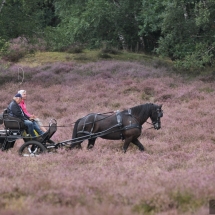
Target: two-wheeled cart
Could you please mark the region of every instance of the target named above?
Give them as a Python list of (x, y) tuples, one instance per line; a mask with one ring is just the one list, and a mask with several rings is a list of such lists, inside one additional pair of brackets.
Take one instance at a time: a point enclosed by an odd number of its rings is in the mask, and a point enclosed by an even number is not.
[(42, 153), (51, 152), (56, 149), (66, 146), (70, 147), (71, 143), (77, 143), (86, 140), (92, 139), (106, 135), (113, 132), (113, 128), (120, 127), (120, 123), (113, 126), (108, 129), (101, 132), (95, 133), (89, 133), (83, 136), (71, 139), (56, 143), (50, 139), (57, 130), (57, 122), (55, 119), (51, 119), (49, 123), (48, 129), (43, 135), (35, 136), (37, 137), (32, 137), (26, 133), (27, 128), (21, 120), (17, 118), (8, 116), (6, 109), (0, 117), (0, 124), (2, 124), (4, 128), (3, 130), (0, 130), (0, 149), (3, 151), (13, 148), (15, 143), (19, 139), (23, 139), (24, 143), (18, 150), (20, 156), (37, 156)]

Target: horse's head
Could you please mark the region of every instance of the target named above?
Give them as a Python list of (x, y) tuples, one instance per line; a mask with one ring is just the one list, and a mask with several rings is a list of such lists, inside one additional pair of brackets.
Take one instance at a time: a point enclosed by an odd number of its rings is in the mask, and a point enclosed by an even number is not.
[(151, 116), (150, 116), (152, 123), (154, 127), (154, 129), (159, 130), (161, 127), (161, 123), (160, 118), (164, 116), (163, 115), (162, 105), (154, 105)]

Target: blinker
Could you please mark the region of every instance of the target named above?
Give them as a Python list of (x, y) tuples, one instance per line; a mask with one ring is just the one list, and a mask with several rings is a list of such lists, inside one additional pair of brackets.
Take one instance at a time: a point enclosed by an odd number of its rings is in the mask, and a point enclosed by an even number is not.
[(159, 118), (163, 117), (163, 113), (161, 109), (161, 111), (157, 110), (158, 115), (156, 116)]

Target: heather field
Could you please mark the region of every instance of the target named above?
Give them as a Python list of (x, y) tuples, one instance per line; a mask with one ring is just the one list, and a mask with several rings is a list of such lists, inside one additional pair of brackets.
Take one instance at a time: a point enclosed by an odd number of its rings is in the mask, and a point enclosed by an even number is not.
[[(214, 76), (201, 76), (189, 78), (188, 76), (177, 74), (167, 68), (155, 63), (151, 65), (142, 61), (101, 60), (93, 62), (80, 63), (68, 60), (64, 62), (47, 62), (33, 67), (29, 64), (14, 64), (9, 66), (5, 64), (0, 67), (0, 95), (2, 99), (0, 105), (1, 111), (5, 108), (19, 89), (26, 89), (28, 94), (27, 103), (29, 111), (40, 117), (46, 126), (51, 118), (56, 118), (60, 127), (52, 139), (57, 142), (71, 138), (72, 134), (74, 121), (92, 112), (100, 113), (124, 109), (150, 102), (163, 105), (164, 116), (161, 120), (163, 129), (157, 130), (151, 129), (149, 124), (143, 124), (142, 134), (139, 139), (145, 147), (145, 152), (140, 152), (137, 147), (131, 144), (125, 154), (122, 151), (123, 141), (105, 140), (98, 138), (92, 151), (86, 149), (87, 141), (82, 143), (83, 150), (72, 150), (60, 149), (55, 153), (33, 158), (18, 157), (17, 148), (22, 144), (22, 140), (16, 142), (15, 147), (7, 152), (0, 152), (0, 215), (7, 215), (55, 215), (62, 214), (85, 215), (89, 214), (100, 215), (128, 215), (132, 214), (167, 215), (188, 215), (192, 214), (201, 215), (209, 213), (209, 199), (215, 199), (215, 135), (214, 131), (215, 123), (215, 95)], [(21, 77), (18, 81), (17, 72), (21, 65), (24, 71), (24, 81), (20, 85)]]

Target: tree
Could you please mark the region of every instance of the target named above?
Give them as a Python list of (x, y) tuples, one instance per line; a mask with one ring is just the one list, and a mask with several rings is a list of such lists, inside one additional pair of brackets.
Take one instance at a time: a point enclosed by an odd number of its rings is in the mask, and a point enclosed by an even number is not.
[[(43, 33), (43, 28), (50, 24), (53, 17), (54, 12), (51, 8), (53, 1), (45, 0), (21, 0), (23, 1), (15, 0), (3, 0), (0, 9), (0, 33), (1, 37), (7, 40), (11, 38), (15, 38), (19, 36), (23, 36), (27, 37), (35, 34), (39, 36)], [(48, 13), (48, 18), (47, 16)]]
[(176, 0), (172, 1), (165, 1), (165, 10), (162, 14), (162, 18), (163, 18), (161, 27), (162, 35), (159, 40), (159, 45), (157, 49), (157, 53), (162, 55), (171, 57), (175, 61), (177, 66), (188, 68), (195, 68), (202, 67), (209, 64), (210, 65), (214, 63), (215, 44), (214, 40), (215, 30), (214, 22), (215, 18), (215, 2), (212, 0), (195, 0), (191, 1), (187, 0)]
[(7, 0), (2, 0), (2, 2), (0, 6), (0, 14), (1, 12), (1, 11), (6, 1)]
[(167, 0), (162, 1), (158, 0), (142, 0), (141, 10), (138, 17), (139, 23), (139, 36), (144, 39), (143, 40), (144, 46), (144, 50), (147, 51), (151, 52), (156, 48), (158, 47), (158, 41), (161, 35), (161, 28), (163, 19), (162, 16), (163, 11), (165, 11), (165, 7), (164, 2)]
[(32, 37), (45, 37), (49, 44), (52, 50), (60, 50), (74, 43), (86, 44), (90, 48), (96, 48), (101, 47), (105, 44), (106, 47), (114, 47), (133, 51), (140, 50), (156, 53), (171, 58), (178, 66), (186, 68), (195, 67), (202, 67), (206, 65), (213, 65), (215, 58), (215, 44), (214, 40), (215, 30), (215, 0), (135, 0), (48, 0), (1, 0), (0, 5), (0, 28), (1, 44), (5, 41), (19, 36)]
[(64, 32), (65, 38), (64, 40), (66, 45), (68, 42), (72, 43), (76, 41), (79, 41), (83, 43), (87, 43), (91, 47), (100, 47), (102, 43), (118, 47), (122, 47), (134, 50), (137, 42), (139, 40), (138, 31), (138, 22), (137, 18), (140, 4), (141, 1), (124, 0), (93, 0), (71, 1), (68, 0), (64, 1), (55, 1), (56, 13), (60, 17), (61, 21), (60, 25), (54, 29), (57, 33)]

